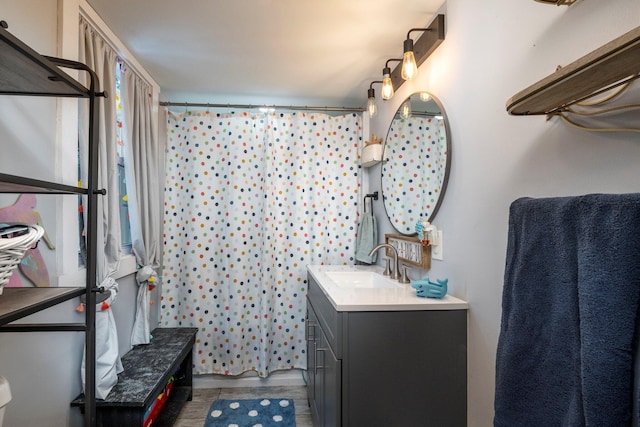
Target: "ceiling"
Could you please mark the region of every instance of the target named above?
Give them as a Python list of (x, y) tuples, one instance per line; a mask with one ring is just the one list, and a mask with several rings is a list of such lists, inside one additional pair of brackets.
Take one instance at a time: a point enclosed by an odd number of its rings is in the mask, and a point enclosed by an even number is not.
[[(156, 0), (86, 0), (137, 59), (161, 86), (161, 101), (183, 102), (364, 107), (370, 82), (380, 79), (386, 59), (402, 57), (402, 45), (409, 29), (428, 26), (444, 0), (216, 0), (196, 1)], [(411, 35), (414, 40), (421, 34), (414, 31)]]

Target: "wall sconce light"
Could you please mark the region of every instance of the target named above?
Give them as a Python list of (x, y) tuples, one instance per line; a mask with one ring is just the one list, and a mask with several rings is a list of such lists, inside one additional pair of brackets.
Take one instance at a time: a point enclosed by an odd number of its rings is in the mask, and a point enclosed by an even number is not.
[(368, 95), (367, 110), (369, 114), (370, 118), (372, 118), (377, 115), (377, 106), (375, 102), (375, 91), (372, 87), (374, 83), (383, 83), (381, 80), (379, 81), (372, 81), (368, 90)]
[(390, 76), (391, 71), (389, 67), (384, 67), (383, 72), (382, 99), (387, 100), (391, 99), (394, 95), (394, 91)]
[[(415, 63), (415, 67), (412, 65), (409, 71), (404, 70), (403, 64), (400, 64), (392, 70), (388, 65), (389, 59), (383, 71), (382, 99), (387, 100), (393, 97), (394, 91), (402, 85), (404, 81), (417, 75), (417, 69), (442, 42), (445, 38), (445, 15), (439, 14), (434, 19), (425, 29), (414, 29), (410, 30), (405, 41), (405, 48), (404, 50), (407, 55), (403, 55), (403, 58), (396, 60), (404, 63), (404, 56), (410, 56), (414, 58), (412, 62), (410, 58), (406, 61)], [(409, 38), (411, 31), (424, 31), (422, 36), (417, 38), (415, 42)], [(572, 1), (570, 0), (557, 0), (560, 1)]]
[(401, 63), (402, 59), (392, 59), (387, 59), (385, 67), (383, 70), (382, 91), (382, 99), (387, 100), (391, 99), (394, 94), (394, 89), (393, 84), (391, 80), (391, 70), (389, 66), (389, 61), (397, 61)]
[(408, 31), (406, 40), (404, 41), (403, 50), (403, 62), (402, 66), (401, 75), (404, 80), (410, 80), (416, 76), (418, 72), (418, 69), (414, 53), (414, 45), (413, 41), (410, 37), (411, 32), (418, 31), (430, 31), (429, 28), (414, 28)]

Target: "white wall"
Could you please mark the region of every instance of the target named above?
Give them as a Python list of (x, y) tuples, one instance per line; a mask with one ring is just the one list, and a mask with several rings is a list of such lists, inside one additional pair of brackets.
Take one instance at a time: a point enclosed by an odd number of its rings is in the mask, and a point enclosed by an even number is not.
[[(555, 119), (547, 122), (544, 117), (517, 117), (506, 114), (505, 103), (514, 94), (553, 72), (557, 65), (570, 63), (640, 24), (640, 0), (582, 0), (570, 7), (558, 7), (530, 1), (496, 0), (448, 0), (441, 11), (446, 14), (446, 39), (433, 55), (420, 67), (418, 79), (404, 84), (390, 101), (379, 102), (380, 112), (372, 124), (372, 132), (384, 136), (395, 111), (410, 93), (425, 90), (432, 92), (444, 103), (452, 130), (452, 169), (446, 196), (434, 223), (445, 232), (444, 261), (434, 261), (430, 274), (434, 277), (448, 277), (451, 293), (469, 301), (469, 426), (491, 426), (493, 417), (495, 354), (500, 327), (501, 299), (506, 249), (508, 206), (519, 196), (554, 196), (604, 192), (619, 193), (640, 191), (640, 142), (636, 133), (590, 133), (572, 128)], [(380, 189), (379, 167), (369, 169), (370, 190)], [(395, 232), (387, 221), (380, 217), (380, 233)], [(375, 212), (385, 212), (380, 199)]]

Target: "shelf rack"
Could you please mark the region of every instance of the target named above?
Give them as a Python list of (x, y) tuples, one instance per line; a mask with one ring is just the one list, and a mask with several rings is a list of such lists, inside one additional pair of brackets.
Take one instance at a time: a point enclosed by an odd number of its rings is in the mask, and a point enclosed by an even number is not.
[[(97, 188), (98, 152), (96, 131), (98, 127), (96, 111), (98, 97), (106, 97), (105, 93), (96, 92), (99, 82), (96, 74), (84, 64), (59, 58), (42, 56), (7, 31), (7, 24), (2, 20), (0, 27), (0, 95), (87, 98), (89, 103), (88, 183), (86, 188), (82, 188), (24, 177), (0, 173), (0, 193), (26, 193), (72, 195), (87, 195), (87, 255), (85, 287), (5, 288), (0, 298), (0, 332), (84, 331), (86, 350), (84, 420), (86, 426), (96, 426), (95, 381), (95, 315), (96, 293), (99, 289), (95, 289), (97, 242), (96, 238), (97, 220), (97, 197), (106, 191)], [(86, 295), (85, 322), (80, 324), (76, 323), (15, 324), (11, 322), (82, 295)], [(88, 73), (90, 85), (88, 89), (62, 70), (62, 68), (77, 70)]]
[(619, 37), (532, 85), (516, 94), (507, 101), (506, 108), (510, 115), (545, 115), (559, 113), (572, 105), (640, 77), (640, 27), (638, 27)]
[(47, 194), (73, 194), (84, 195), (88, 194), (88, 190), (86, 188), (76, 187), (23, 177), (1, 173), (0, 174), (0, 193), (24, 193)]

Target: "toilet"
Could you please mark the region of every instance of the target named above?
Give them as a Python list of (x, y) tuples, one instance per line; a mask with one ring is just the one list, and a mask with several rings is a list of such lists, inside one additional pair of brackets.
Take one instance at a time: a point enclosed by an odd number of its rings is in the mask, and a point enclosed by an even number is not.
[(2, 427), (3, 423), (4, 414), (6, 405), (10, 402), (11, 398), (11, 394), (9, 384), (7, 380), (4, 377), (0, 376), (0, 427)]

